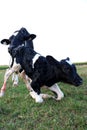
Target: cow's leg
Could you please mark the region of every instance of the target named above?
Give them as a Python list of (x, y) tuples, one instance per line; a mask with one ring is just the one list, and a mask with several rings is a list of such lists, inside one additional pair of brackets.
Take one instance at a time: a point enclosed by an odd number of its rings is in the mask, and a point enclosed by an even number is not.
[(50, 98), (56, 99), (55, 98), (55, 96), (54, 96), (47, 94), (42, 93), (40, 94), (43, 99)]
[[(43, 99), (50, 98), (56, 99), (55, 98), (55, 96), (48, 94), (42, 93), (40, 94)], [(49, 87), (45, 85), (40, 88), (43, 88), (48, 89)]]
[(4, 92), (5, 94), (7, 80), (9, 79), (10, 75), (11, 75), (15, 72), (20, 70), (21, 67), (20, 64), (17, 64), (15, 65), (11, 68), (6, 71), (4, 78), (4, 82), (2, 88), (1, 86), (0, 97), (4, 96)]
[(34, 98), (37, 103), (42, 103), (43, 101), (42, 95), (41, 94), (37, 94), (34, 90), (30, 92), (31, 97)]
[(14, 82), (15, 77), (15, 73), (13, 73), (12, 76), (12, 81)]
[(18, 73), (13, 73), (12, 76), (13, 86), (18, 86), (18, 81), (19, 83), (18, 77)]
[(63, 92), (62, 92), (57, 84), (52, 85), (54, 86), (49, 87), (50, 90), (55, 93), (57, 97), (54, 99), (58, 100), (61, 100), (64, 96)]
[[(32, 97), (33, 99), (34, 97), (35, 101), (40, 103), (44, 101), (43, 100), (42, 98), (52, 98), (57, 100), (61, 100), (64, 96), (63, 92), (62, 92), (57, 84), (54, 84), (54, 85), (50, 87), (44, 86), (49, 89), (56, 94), (56, 97), (53, 96), (48, 94), (38, 94), (34, 91), (31, 91), (30, 94)], [(36, 88), (37, 88), (37, 87), (36, 86)]]
[(33, 98), (34, 98), (37, 103), (42, 103), (43, 101), (43, 99), (41, 95), (40, 94), (40, 85), (41, 87), (39, 80), (37, 79), (33, 80), (32, 79), (31, 85), (32, 89), (34, 90), (30, 92), (30, 94), (32, 97)]
[(14, 74), (14, 71), (10, 69), (6, 70), (6, 72), (4, 76), (4, 82), (2, 88), (1, 86), (0, 97), (4, 96), (4, 94), (6, 89), (6, 85), (8, 78), (9, 80), (10, 74), (11, 76), (13, 72)]
[(21, 77), (25, 83), (27, 88), (29, 91), (33, 91), (33, 90), (30, 85), (31, 79), (29, 78), (28, 77), (25, 73), (24, 69), (20, 74)]

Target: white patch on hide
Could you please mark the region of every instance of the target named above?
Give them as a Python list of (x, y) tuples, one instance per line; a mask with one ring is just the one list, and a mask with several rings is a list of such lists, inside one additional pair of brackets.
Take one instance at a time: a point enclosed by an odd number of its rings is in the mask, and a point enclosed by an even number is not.
[(6, 43), (4, 40), (3, 45), (7, 45), (7, 41)]
[(33, 64), (32, 65), (34, 69), (34, 65), (36, 61), (40, 56), (40, 54), (36, 54), (32, 60), (33, 60)]
[(66, 60), (66, 62), (70, 65), (72, 65), (72, 62), (70, 60)]

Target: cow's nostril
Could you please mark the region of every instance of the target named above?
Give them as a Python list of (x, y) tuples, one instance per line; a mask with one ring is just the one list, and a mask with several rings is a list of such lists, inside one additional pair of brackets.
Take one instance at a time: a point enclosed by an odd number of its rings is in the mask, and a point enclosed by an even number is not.
[(83, 84), (83, 80), (81, 78), (80, 83)]

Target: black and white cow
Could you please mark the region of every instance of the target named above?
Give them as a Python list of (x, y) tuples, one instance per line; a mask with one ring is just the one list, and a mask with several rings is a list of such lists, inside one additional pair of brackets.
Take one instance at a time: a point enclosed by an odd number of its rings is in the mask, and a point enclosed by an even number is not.
[[(57, 84), (59, 82), (63, 82), (68, 83), (73, 85), (78, 86), (82, 84), (82, 79), (78, 74), (75, 65), (71, 63), (69, 58), (60, 61), (60, 62), (56, 60), (56, 59), (51, 56), (47, 56), (45, 57), (41, 55), (32, 49), (24, 46), (20, 46), (16, 48), (14, 48), (15, 42), (16, 44), (15, 39), (14, 39), (9, 48), (9, 52), (15, 59), (16, 57), (16, 62), (18, 63), (18, 67), (23, 68), (25, 72), (32, 80), (32, 81), (30, 85), (33, 89), (35, 91), (31, 91), (30, 94), (36, 101), (37, 102), (43, 102), (43, 99), (41, 93), (41, 87), (44, 86), (51, 90), (52, 92), (56, 93), (56, 100), (61, 100), (64, 96), (63, 92), (60, 89)], [(22, 39), (26, 39), (24, 35)], [(30, 40), (31, 42), (32, 40), (32, 39), (28, 37)], [(18, 41), (21, 42), (20, 38)]]
[[(18, 78), (18, 72), (16, 72), (12, 74), (13, 87), (14, 86), (18, 86), (19, 79)], [(9, 45), (15, 36), (16, 32), (15, 31), (13, 35), (8, 38), (10, 39), (3, 39), (1, 42), (1, 44), (5, 45)], [(7, 71), (13, 66), (14, 63), (15, 65), (15, 61), (13, 57), (11, 56), (10, 60), (9, 69), (7, 69), (5, 75), (6, 75)], [(4, 76), (4, 77), (5, 77), (5, 76)]]
[[(33, 42), (33, 41), (28, 40), (29, 35), (31, 40), (32, 38), (32, 40), (37, 36), (33, 34), (31, 34), (25, 29), (27, 28), (21, 28), (20, 30), (13, 32), (15, 33), (11, 36), (10, 37), (9, 39), (4, 39), (0, 42), (2, 43), (0, 44), (7, 45), (11, 46), (11, 42), (12, 44), (14, 40), (15, 39), (15, 42), (14, 48), (18, 47), (20, 45), (28, 47), (34, 49)], [(4, 94), (6, 89), (6, 84), (9, 77), (9, 76), (13, 74), (12, 79), (14, 82), (13, 84), (16, 85), (18, 84), (18, 74), (20, 70), (21, 73), (20, 74), (24, 81), (28, 89), (30, 89), (29, 86), (29, 80), (30, 80), (25, 74), (24, 70), (21, 68), (22, 69), (18, 69), (18, 67), (16, 66), (18, 66), (14, 57), (11, 55), (12, 61), (12, 62), (9, 69), (7, 69), (4, 77), (4, 82), (1, 89), (0, 96), (1, 98)], [(21, 35), (27, 36), (25, 37), (27, 38), (22, 40), (24, 42), (19, 42), (17, 39), (19, 38), (21, 40), (21, 37), (24, 37)], [(15, 38), (15, 36), (17, 35), (17, 37)], [(18, 36), (17, 34), (19, 34)]]

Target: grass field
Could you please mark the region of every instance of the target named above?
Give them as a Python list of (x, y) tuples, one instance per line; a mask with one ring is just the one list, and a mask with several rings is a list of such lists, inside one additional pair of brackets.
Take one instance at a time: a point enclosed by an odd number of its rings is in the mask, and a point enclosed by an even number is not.
[[(20, 79), (19, 86), (17, 87), (13, 87), (12, 84), (11, 77), (9, 80), (7, 86), (7, 90), (4, 97), (2, 98), (0, 98), (0, 130), (87, 130), (87, 65), (77, 65), (78, 72), (83, 79), (83, 85), (77, 88), (72, 85), (65, 84), (63, 83), (59, 83), (60, 88), (61, 88), (65, 95), (65, 98), (58, 102), (52, 99), (45, 99), (43, 103), (41, 104), (35, 103), (35, 102), (30, 96), (25, 86), (24, 82)], [(3, 79), (5, 71), (6, 70), (1, 69), (0, 72), (0, 87), (1, 87), (3, 83)], [(47, 90), (42, 89), (42, 92), (49, 93), (49, 91)]]

